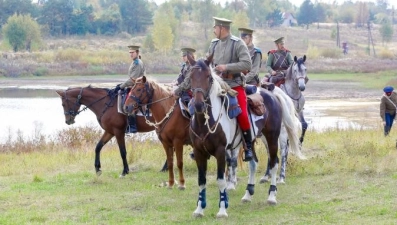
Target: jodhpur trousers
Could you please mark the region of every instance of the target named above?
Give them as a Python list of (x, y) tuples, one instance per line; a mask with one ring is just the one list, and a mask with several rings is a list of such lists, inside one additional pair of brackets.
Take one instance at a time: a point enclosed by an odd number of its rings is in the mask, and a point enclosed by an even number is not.
[(238, 103), (242, 111), (237, 117), (237, 121), (242, 131), (246, 131), (250, 129), (250, 125), (248, 116), (247, 99), (245, 91), (243, 87), (241, 86), (239, 86), (231, 88), (239, 93), (238, 94), (237, 97)]
[(392, 115), (389, 113), (385, 113), (385, 119), (386, 125), (384, 127), (384, 134), (386, 137), (389, 133), (393, 124), (393, 122), (395, 118), (396, 114)]

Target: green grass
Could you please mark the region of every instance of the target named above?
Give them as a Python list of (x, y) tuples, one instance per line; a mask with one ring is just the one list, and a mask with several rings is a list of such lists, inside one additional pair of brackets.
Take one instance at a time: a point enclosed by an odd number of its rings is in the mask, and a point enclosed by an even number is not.
[[(322, 133), (307, 131), (303, 152), (310, 159), (302, 161), (290, 154), (288, 164), (286, 185), (278, 185), (277, 206), (268, 206), (266, 202), (269, 184), (256, 184), (254, 201), (246, 205), (240, 202), (247, 180), (247, 170), (245, 162), (237, 173), (240, 179), (236, 190), (229, 193), (229, 219), (215, 219), (218, 209), (218, 191), (216, 181), (216, 169), (214, 157), (210, 159), (207, 181), (207, 207), (204, 218), (196, 219), (192, 217), (198, 194), (196, 165), (189, 157), (190, 148), (185, 146), (184, 165), (187, 190), (181, 191), (176, 188), (170, 189), (163, 187), (168, 178), (168, 174), (159, 172), (165, 157), (161, 145), (156, 142), (137, 143), (132, 138), (127, 139), (128, 157), (131, 173), (124, 179), (118, 178), (123, 166), (115, 143), (104, 147), (101, 156), (103, 175), (97, 178), (94, 171), (94, 144), (87, 144), (78, 148), (69, 149), (61, 146), (48, 146), (34, 151), (14, 153), (0, 153), (0, 224), (394, 224), (397, 218), (397, 194), (395, 187), (397, 180), (397, 158), (396, 139), (391, 137), (384, 138), (380, 128), (372, 130), (328, 130)], [(260, 160), (257, 181), (261, 177), (265, 170), (266, 155), (262, 144), (257, 144)], [(391, 134), (395, 136), (396, 130), (392, 130)]]

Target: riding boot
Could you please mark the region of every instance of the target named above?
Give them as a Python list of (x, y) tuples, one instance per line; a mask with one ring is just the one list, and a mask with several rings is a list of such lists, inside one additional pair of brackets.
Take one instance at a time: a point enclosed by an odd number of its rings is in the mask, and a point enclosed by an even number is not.
[(136, 115), (129, 115), (128, 118), (128, 125), (126, 131), (126, 133), (135, 133), (137, 132), (136, 119)]
[(386, 125), (384, 127), (384, 135), (385, 137), (388, 136), (389, 133), (391, 129), (391, 127)]
[(250, 130), (246, 130), (248, 131), (243, 131), (243, 135), (246, 145), (246, 150), (244, 151), (245, 159), (244, 157), (243, 161), (251, 161), (253, 159), (252, 142), (252, 136)]

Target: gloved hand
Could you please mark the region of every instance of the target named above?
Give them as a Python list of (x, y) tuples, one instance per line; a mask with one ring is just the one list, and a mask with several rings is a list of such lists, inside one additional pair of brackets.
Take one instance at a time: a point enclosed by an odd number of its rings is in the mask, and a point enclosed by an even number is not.
[(117, 92), (121, 89), (120, 86), (120, 84), (119, 84), (116, 86), (114, 91)]

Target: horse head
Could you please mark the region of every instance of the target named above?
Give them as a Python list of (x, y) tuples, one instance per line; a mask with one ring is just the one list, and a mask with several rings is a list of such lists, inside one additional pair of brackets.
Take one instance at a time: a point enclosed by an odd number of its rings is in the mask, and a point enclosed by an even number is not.
[(292, 66), (292, 80), (293, 78), (296, 84), (297, 84), (300, 91), (304, 91), (307, 77), (307, 70), (305, 64), (304, 64), (306, 60), (306, 55), (304, 55), (304, 56), (298, 59), (295, 55), (294, 58), (294, 62)]
[(193, 98), (195, 113), (202, 113), (206, 112), (207, 102), (209, 99), (209, 94), (213, 80), (211, 74), (211, 70), (208, 65), (209, 65), (209, 61), (198, 60), (195, 64), (191, 64), (193, 65), (191, 69), (190, 74), (191, 89), (193, 93)]
[(146, 76), (142, 76), (142, 77), (136, 79), (132, 79), (134, 84), (129, 92), (126, 100), (124, 104), (124, 109), (127, 113), (131, 114), (142, 108), (142, 107), (150, 102), (152, 97), (152, 90)]
[(81, 88), (79, 91), (77, 88), (72, 89), (68, 88), (67, 90), (56, 90), (57, 94), (61, 97), (62, 102), (62, 106), (64, 110), (65, 119), (65, 123), (69, 125), (74, 124), (75, 122), (75, 118), (80, 112), (79, 110), (81, 106), (81, 102), (80, 101), (82, 97), (83, 89), (85, 88)]

